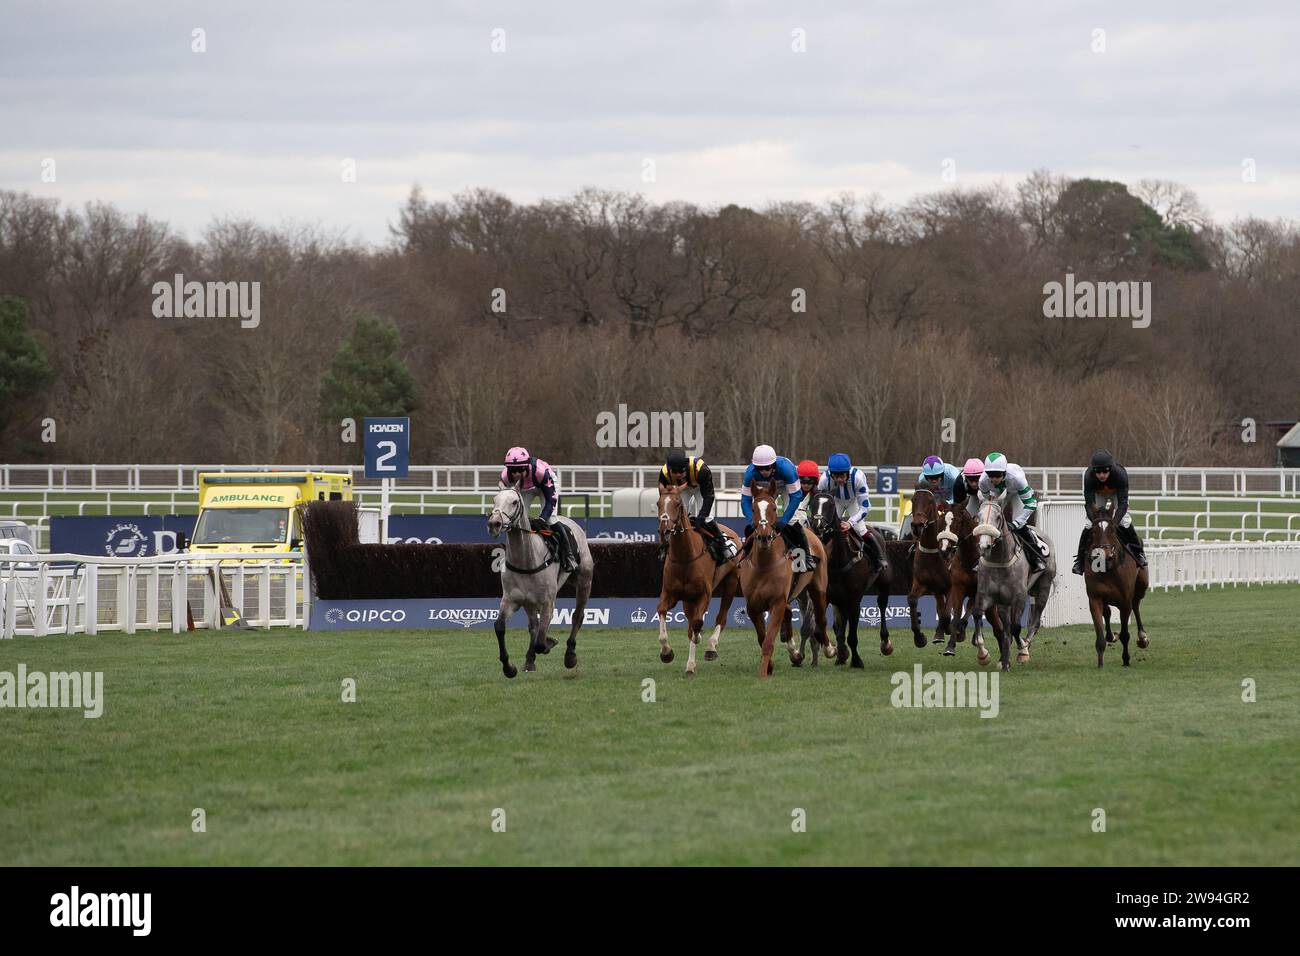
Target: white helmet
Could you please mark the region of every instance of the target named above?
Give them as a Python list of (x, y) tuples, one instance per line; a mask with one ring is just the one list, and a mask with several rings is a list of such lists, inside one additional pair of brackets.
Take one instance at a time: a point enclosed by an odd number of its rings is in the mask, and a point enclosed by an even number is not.
[(752, 459), (752, 464), (757, 467), (767, 467), (775, 464), (777, 456), (772, 446), (763, 444), (756, 447), (753, 452)]

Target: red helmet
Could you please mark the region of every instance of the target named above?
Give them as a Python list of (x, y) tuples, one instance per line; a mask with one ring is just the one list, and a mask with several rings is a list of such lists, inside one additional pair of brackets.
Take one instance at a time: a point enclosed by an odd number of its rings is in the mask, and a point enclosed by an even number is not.
[(819, 466), (815, 461), (809, 460), (802, 460), (797, 466), (797, 477), (807, 477), (820, 478), (820, 470)]

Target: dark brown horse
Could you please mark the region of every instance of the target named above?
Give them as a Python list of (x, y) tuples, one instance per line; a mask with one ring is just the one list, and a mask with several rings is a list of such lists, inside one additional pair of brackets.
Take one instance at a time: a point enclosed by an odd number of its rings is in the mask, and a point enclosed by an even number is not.
[(1110, 607), (1118, 608), (1120, 615), (1120, 639), (1123, 648), (1122, 661), (1124, 666), (1130, 666), (1128, 618), (1131, 611), (1135, 618), (1138, 630), (1137, 648), (1144, 649), (1149, 646), (1149, 638), (1141, 622), (1140, 604), (1149, 586), (1148, 568), (1138, 568), (1136, 561), (1120, 541), (1112, 517), (1113, 513), (1109, 505), (1103, 512), (1088, 504), (1087, 512), (1091, 525), (1089, 544), (1084, 566), (1084, 578), (1096, 635), (1097, 665), (1102, 668), (1106, 643), (1111, 640)]
[[(858, 652), (857, 634), (863, 597), (873, 587), (881, 569), (868, 550), (852, 546), (846, 523), (840, 519), (834, 495), (818, 491), (810, 505), (810, 527), (826, 548), (828, 574), (828, 604), (836, 610), (834, 625), (835, 643), (837, 648), (836, 665), (842, 665), (850, 661), (853, 668), (863, 668), (864, 664)], [(868, 533), (874, 535), (880, 555), (885, 553), (885, 542), (877, 530), (868, 527)]]
[[(706, 662), (718, 657), (718, 645), (738, 583), (738, 556), (718, 566), (712, 559), (702, 534), (692, 526), (676, 486), (660, 493), (657, 506), (660, 533), (669, 544), (668, 554), (664, 564), (660, 599), (658, 603), (660, 659), (666, 664), (674, 660), (674, 653), (668, 641), (667, 614), (680, 600), (686, 619), (689, 650), (685, 674), (689, 676), (696, 673), (696, 651), (711, 595), (720, 587), (721, 602), (705, 654)], [(739, 544), (739, 539), (733, 530), (722, 526), (723, 533)]]
[(938, 537), (946, 507), (946, 502), (941, 503), (930, 489), (922, 488), (915, 491), (912, 501), (911, 524), (914, 545), (912, 585), (907, 595), (914, 641), (917, 647), (925, 647), (925, 639), (919, 624), (918, 601), (921, 596), (930, 595), (934, 597), (938, 624), (932, 643), (942, 643), (944, 637), (950, 633), (949, 596), (951, 580), (947, 556), (942, 553)]
[(977, 541), (972, 533), (975, 526), (974, 519), (964, 505), (956, 505), (948, 509), (944, 516), (945, 529), (938, 534), (940, 550), (948, 557), (951, 583), (948, 604), (951, 620), (949, 640), (943, 652), (944, 656), (955, 656), (957, 643), (965, 642), (966, 618), (973, 615), (975, 631), (973, 643), (983, 664), (988, 663), (989, 655), (983, 644), (982, 635), (983, 616), (977, 601), (977, 593), (979, 550)]
[(773, 673), (772, 657), (778, 629), (786, 642), (793, 663), (802, 663), (802, 655), (794, 645), (790, 602), (807, 589), (810, 595), (815, 629), (814, 639), (822, 643), (828, 655), (834, 653), (826, 633), (827, 573), (824, 548), (815, 535), (807, 535), (808, 548), (816, 560), (816, 570), (808, 570), (806, 557), (787, 548), (784, 537), (776, 528), (780, 515), (777, 509), (775, 482), (753, 481), (750, 486), (752, 497), (752, 532), (746, 542), (740, 566), (740, 586), (746, 601), (748, 615), (755, 629), (761, 649), (759, 676), (766, 677)]

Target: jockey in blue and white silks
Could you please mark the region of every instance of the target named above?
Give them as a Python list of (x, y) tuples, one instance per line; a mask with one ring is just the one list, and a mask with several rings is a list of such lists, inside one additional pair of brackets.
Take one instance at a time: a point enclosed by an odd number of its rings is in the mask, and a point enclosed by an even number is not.
[(754, 451), (751, 463), (745, 470), (741, 492), (741, 504), (742, 512), (747, 521), (753, 523), (753, 503), (750, 485), (752, 480), (775, 481), (778, 495), (784, 493), (786, 505), (780, 521), (789, 524), (804, 496), (799, 484), (796, 467), (787, 457), (777, 455), (770, 445), (760, 445)]
[(827, 472), (821, 478), (816, 490), (834, 495), (839, 516), (861, 537), (865, 537), (867, 517), (872, 507), (866, 477), (857, 469), (852, 466), (848, 454), (836, 453), (829, 458)]
[(962, 478), (962, 471), (956, 465), (945, 463), (939, 456), (931, 455), (925, 459), (921, 474), (917, 479), (916, 488), (926, 488), (934, 492), (938, 499), (950, 505), (965, 503), (968, 491)]
[(804, 557), (806, 570), (813, 570), (818, 560), (809, 548), (803, 524), (793, 521), (804, 495), (799, 483), (797, 469), (788, 458), (777, 456), (772, 446), (763, 444), (755, 447), (750, 464), (745, 471), (741, 493), (742, 512), (749, 523), (746, 529), (747, 538), (753, 529), (753, 501), (750, 481), (775, 482), (777, 495), (784, 494), (786, 503), (782, 517), (776, 522), (775, 529), (780, 531), (788, 547), (800, 549)]

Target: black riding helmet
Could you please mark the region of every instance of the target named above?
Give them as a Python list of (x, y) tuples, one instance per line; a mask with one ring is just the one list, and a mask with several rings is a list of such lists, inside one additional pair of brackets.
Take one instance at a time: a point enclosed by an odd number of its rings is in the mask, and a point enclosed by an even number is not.
[(1102, 449), (1094, 452), (1091, 465), (1093, 470), (1114, 468), (1114, 458), (1108, 450)]
[(666, 461), (666, 467), (669, 472), (685, 472), (688, 467), (687, 455), (680, 451), (673, 451), (668, 454)]

